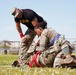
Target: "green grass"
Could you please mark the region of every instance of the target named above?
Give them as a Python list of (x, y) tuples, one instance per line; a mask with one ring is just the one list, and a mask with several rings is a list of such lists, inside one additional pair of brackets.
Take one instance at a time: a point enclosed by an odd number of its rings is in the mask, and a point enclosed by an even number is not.
[(65, 68), (46, 68), (48, 67), (44, 68), (30, 68), (26, 66), (24, 68), (20, 67), (21, 68), (13, 67), (11, 66), (12, 62), (17, 59), (17, 55), (7, 55), (1, 54), (0, 57), (0, 75), (76, 75), (76, 70), (75, 69)]
[(76, 70), (74, 69), (70, 70), (72, 69), (70, 69), (64, 68), (66, 69), (58, 68), (31, 68), (27, 67), (23, 69), (19, 68), (14, 68), (6, 66), (4, 67), (0, 67), (0, 75), (76, 75)]
[(0, 54), (0, 65), (11, 65), (12, 62), (17, 59), (17, 55), (11, 55), (7, 54), (9, 55), (5, 54)]

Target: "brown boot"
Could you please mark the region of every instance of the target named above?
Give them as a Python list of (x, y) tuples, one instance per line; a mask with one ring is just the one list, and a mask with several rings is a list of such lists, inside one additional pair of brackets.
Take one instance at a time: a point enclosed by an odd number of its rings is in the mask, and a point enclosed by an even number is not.
[(72, 62), (64, 64), (62, 64), (62, 67), (65, 67), (76, 68), (76, 59), (74, 57), (70, 57), (74, 60)]

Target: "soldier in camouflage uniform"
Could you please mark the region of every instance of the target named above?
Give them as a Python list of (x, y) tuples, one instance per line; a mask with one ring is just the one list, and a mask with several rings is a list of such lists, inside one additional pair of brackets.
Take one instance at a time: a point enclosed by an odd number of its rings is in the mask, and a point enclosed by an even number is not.
[[(54, 60), (54, 64), (55, 62), (54, 67), (56, 67), (58, 65), (64, 64), (75, 63), (76, 65), (76, 60), (71, 57), (71, 54), (73, 50), (73, 45), (69, 44), (71, 43), (65, 39), (64, 35), (62, 35), (58, 33), (54, 30), (51, 28), (45, 28), (45, 24), (46, 26), (45, 22), (41, 22), (43, 23), (38, 23), (35, 27), (34, 31), (39, 35), (37, 36), (41, 36), (40, 37), (39, 47), (35, 49), (37, 50), (35, 51), (40, 51), (41, 52), (37, 58), (38, 58), (38, 62), (40, 66), (44, 67), (45, 66), (49, 67), (53, 65), (53, 62)], [(57, 54), (61, 51), (62, 51), (62, 54), (58, 55), (61, 56), (63, 54), (64, 55), (63, 58), (60, 58), (59, 56), (59, 58), (63, 60), (57, 60), (57, 59), (54, 58), (57, 57), (58, 57)]]

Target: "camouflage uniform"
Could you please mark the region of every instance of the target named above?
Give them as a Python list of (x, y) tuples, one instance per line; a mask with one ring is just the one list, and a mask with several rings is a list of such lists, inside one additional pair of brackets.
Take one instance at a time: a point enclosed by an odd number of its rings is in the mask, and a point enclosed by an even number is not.
[(29, 29), (28, 29), (25, 34), (26, 39), (26, 43), (23, 43), (21, 42), (19, 53), (19, 56), (21, 63), (25, 63), (26, 58), (27, 60), (28, 55), (27, 50), (28, 50), (30, 45), (31, 45), (32, 41), (34, 38), (36, 34), (35, 32)]
[(38, 57), (38, 61), (41, 66), (48, 66), (49, 67), (53, 65), (53, 62), (56, 55), (61, 51), (64, 53), (65, 56), (68, 52), (72, 52), (72, 48), (73, 48), (70, 43), (71, 42), (67, 41), (63, 35), (60, 35), (55, 41), (53, 45), (52, 46), (52, 41), (54, 38), (58, 33), (54, 30), (51, 28), (46, 28), (48, 29), (44, 29), (41, 35), (40, 44), (40, 46), (35, 50), (39, 51), (40, 49), (41, 53)]
[(36, 47), (36, 46), (32, 44), (29, 49), (28, 52), (26, 48), (27, 48), (26, 45), (21, 46), (22, 49), (23, 47), (23, 49), (20, 53), (21, 59), (24, 60), (25, 64), (29, 64), (33, 57), (35, 53), (34, 49), (35, 50), (36, 49), (36, 51), (42, 51), (40, 52), (42, 53), (38, 54), (37, 59), (38, 62), (41, 67), (52, 67), (53, 65), (54, 60), (57, 54), (61, 51), (68, 46), (69, 48), (67, 52), (67, 49), (65, 53), (70, 52), (72, 52), (72, 48), (70, 42), (67, 41), (63, 35), (59, 36), (55, 41), (53, 45), (52, 46), (52, 41), (54, 38), (58, 33), (54, 30), (51, 28), (46, 28), (48, 29), (44, 29), (41, 35), (40, 42), (40, 46), (38, 46)]

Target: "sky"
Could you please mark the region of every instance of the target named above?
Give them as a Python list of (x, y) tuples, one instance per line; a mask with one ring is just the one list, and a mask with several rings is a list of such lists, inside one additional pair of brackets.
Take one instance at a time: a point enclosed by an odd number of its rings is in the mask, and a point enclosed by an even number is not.
[[(54, 29), (59, 33), (65, 35), (66, 38), (76, 38), (76, 0), (0, 0), (0, 41), (6, 40), (13, 41), (19, 41), (21, 40), (18, 32), (17, 32), (14, 20), (14, 18), (11, 14), (11, 11), (13, 7), (18, 7), (16, 8), (24, 9), (28, 8), (33, 10), (43, 17), (47, 22), (48, 23), (48, 27), (50, 27)], [(24, 34), (27, 29), (27, 27), (21, 24), (22, 30)]]

